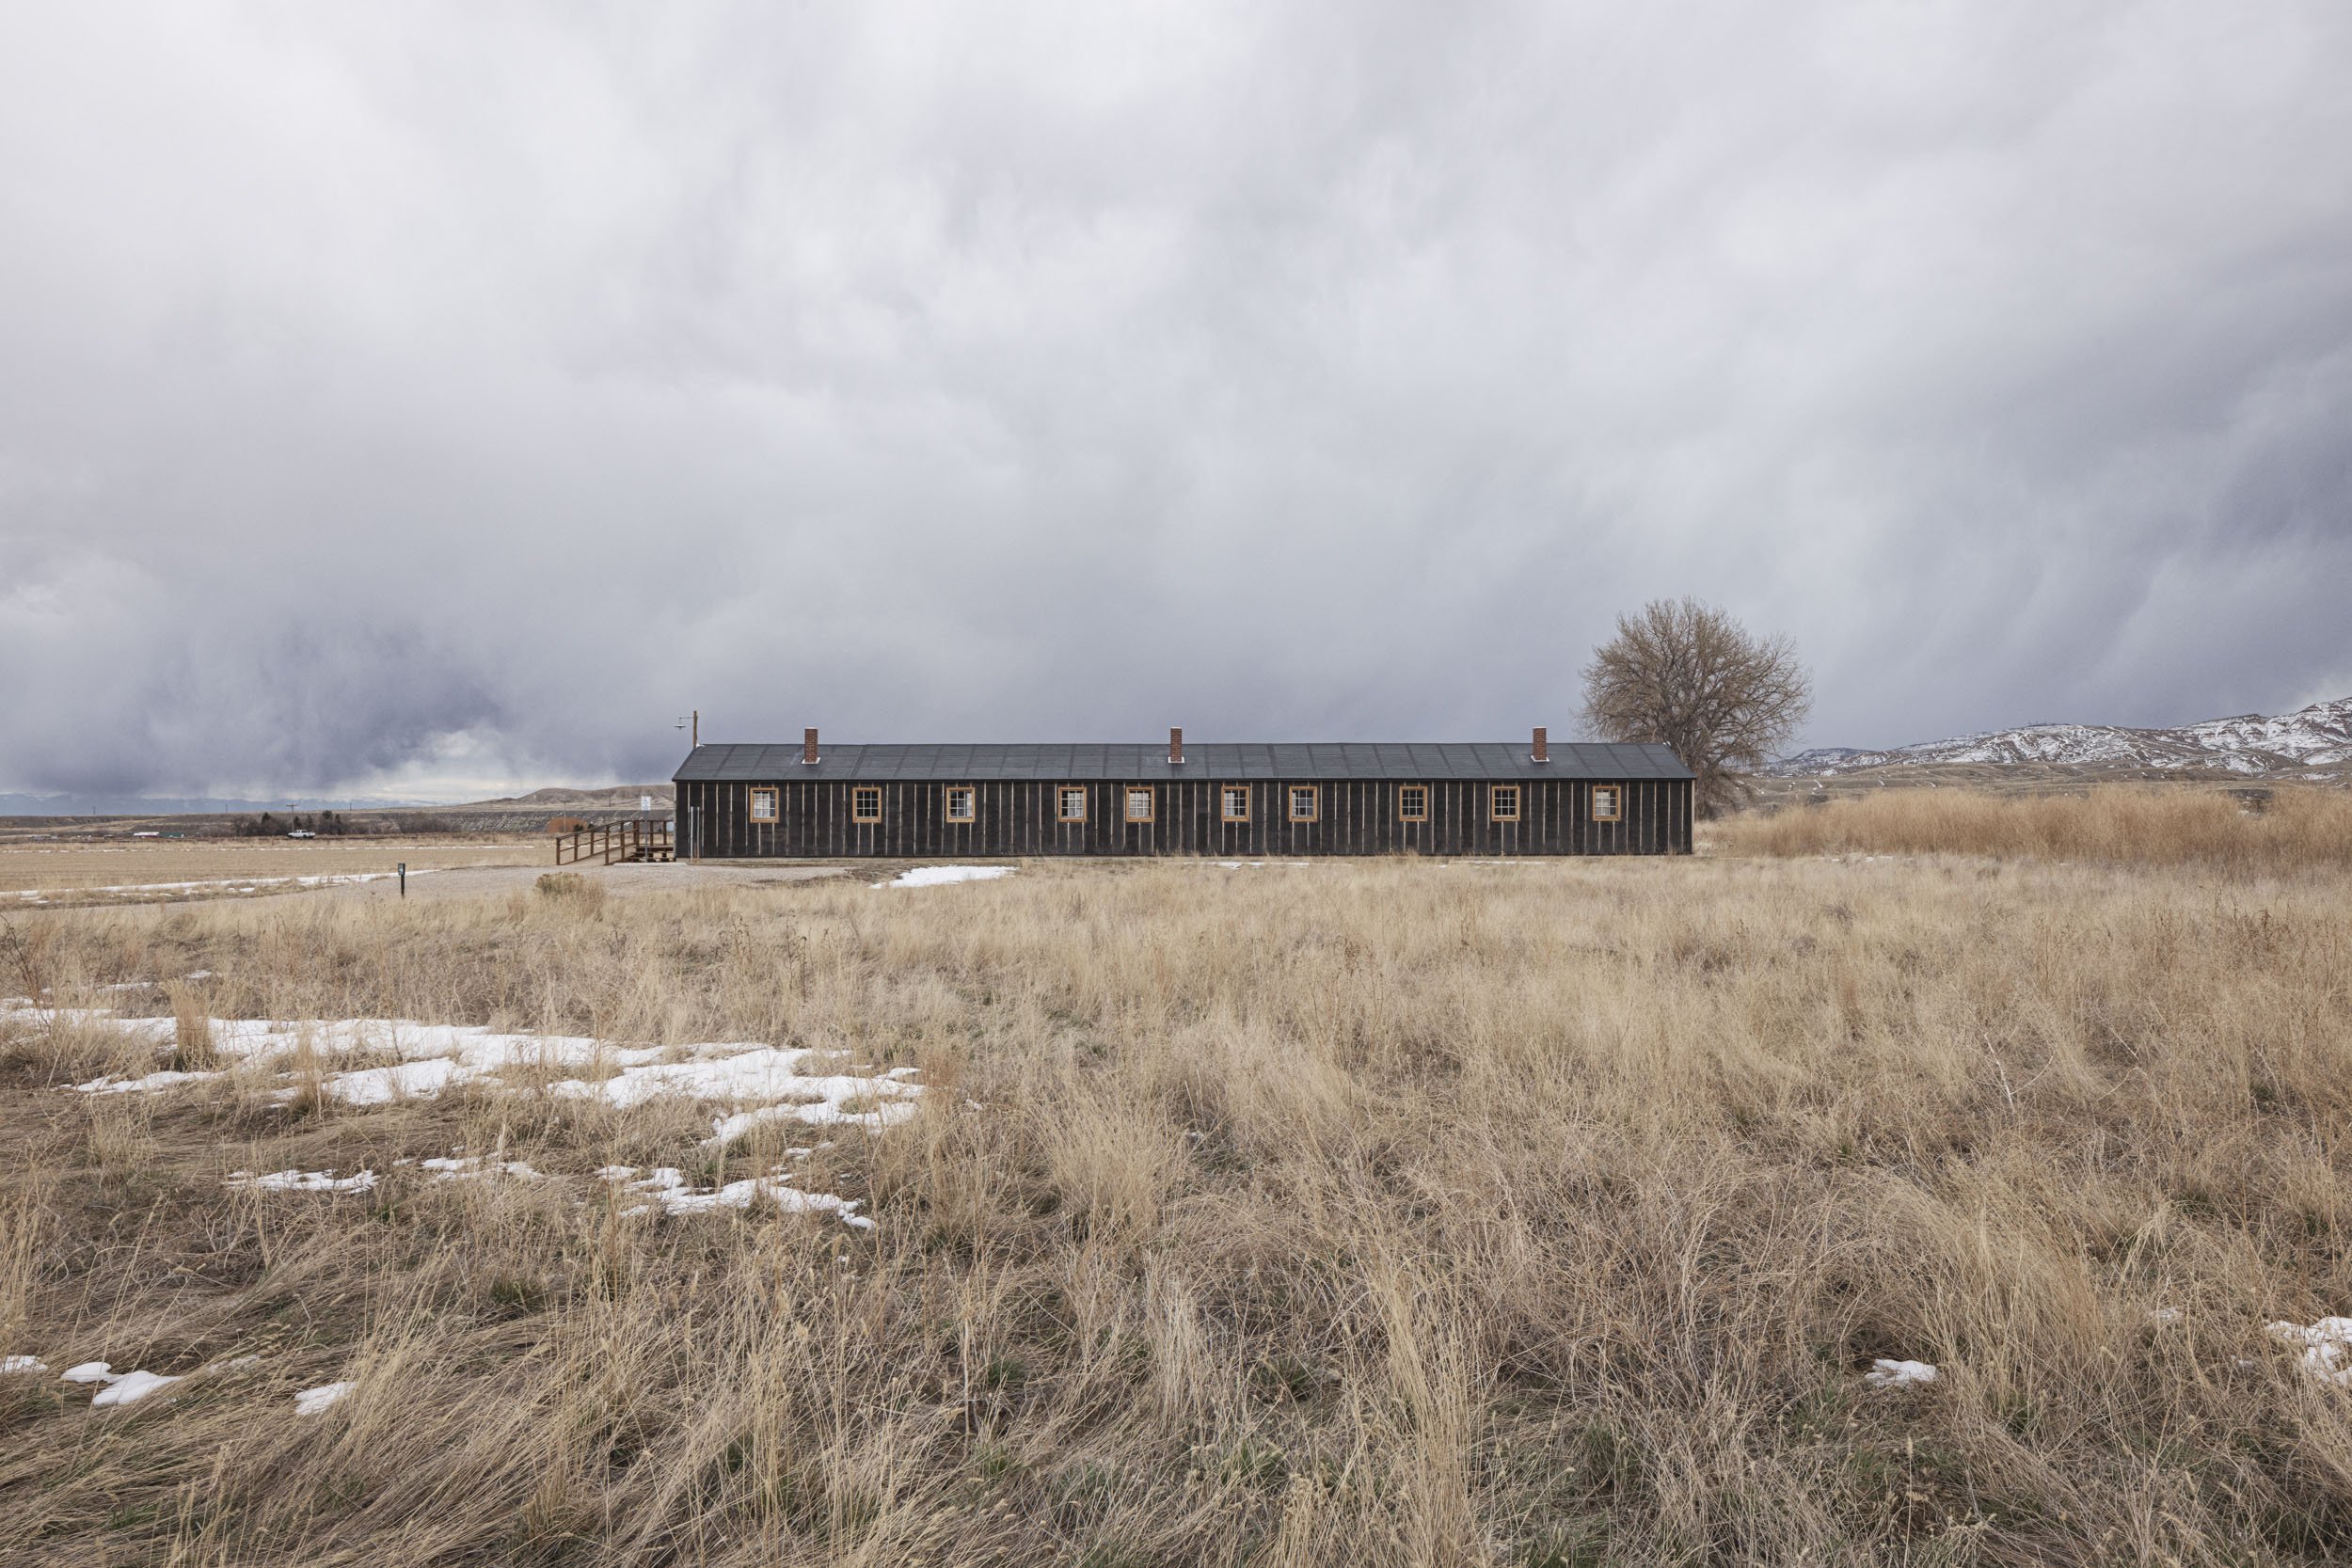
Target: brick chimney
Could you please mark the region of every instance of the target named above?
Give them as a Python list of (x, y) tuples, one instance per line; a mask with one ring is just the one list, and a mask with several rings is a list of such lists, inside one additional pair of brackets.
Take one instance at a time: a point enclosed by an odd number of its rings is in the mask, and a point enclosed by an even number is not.
[(1171, 727), (1169, 732), (1168, 752), (1168, 762), (1172, 765), (1179, 765), (1184, 762), (1183, 744), (1183, 731), (1181, 727)]
[(1538, 726), (1533, 729), (1531, 761), (1539, 764), (1549, 763), (1548, 734), (1546, 727)]
[(818, 737), (818, 730), (814, 727), (804, 729), (803, 763), (812, 767), (819, 762)]

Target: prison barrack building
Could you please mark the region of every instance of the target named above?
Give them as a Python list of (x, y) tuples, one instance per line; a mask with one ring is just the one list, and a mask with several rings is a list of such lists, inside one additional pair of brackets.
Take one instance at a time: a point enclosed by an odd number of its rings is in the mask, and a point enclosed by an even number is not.
[(1549, 743), (1542, 727), (1527, 742), (1195, 744), (1172, 728), (1165, 751), (1155, 744), (822, 744), (812, 727), (800, 744), (697, 744), (675, 774), (678, 852), (694, 858), (987, 857), (1076, 855), (1248, 857), (1260, 856), (1686, 854), (1691, 851), (1694, 777), (1663, 745)]

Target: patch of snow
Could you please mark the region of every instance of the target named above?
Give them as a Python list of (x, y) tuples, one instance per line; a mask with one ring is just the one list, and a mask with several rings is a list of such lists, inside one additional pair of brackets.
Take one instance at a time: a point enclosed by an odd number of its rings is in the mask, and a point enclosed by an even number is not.
[(610, 1164), (599, 1168), (594, 1174), (598, 1178), (610, 1182), (627, 1181), (636, 1175), (636, 1167), (625, 1165)]
[[(96, 895), (133, 895), (215, 890), (224, 892), (253, 893), (264, 888), (277, 889), (368, 883), (397, 877), (397, 872), (222, 879), (143, 884), (121, 884), (67, 888), (22, 890), (15, 896), (39, 903), (55, 898)], [(428, 874), (433, 868), (413, 868), (406, 874), (412, 879)]]
[[(645, 1180), (630, 1183), (629, 1190), (648, 1194), (666, 1213), (677, 1216), (726, 1209), (747, 1209), (762, 1199), (772, 1201), (786, 1212), (802, 1213), (832, 1212), (858, 1228), (874, 1228), (874, 1222), (854, 1213), (860, 1202), (830, 1194), (805, 1192), (789, 1185), (781, 1168), (769, 1176), (733, 1181), (710, 1190), (692, 1190), (675, 1167), (659, 1167)], [(642, 1206), (630, 1212), (645, 1212), (652, 1206)]]
[(47, 1370), (47, 1365), (33, 1355), (9, 1354), (0, 1357), (0, 1375), (15, 1373), (34, 1373)]
[(107, 1386), (95, 1395), (91, 1402), (94, 1407), (107, 1407), (136, 1402), (166, 1386), (182, 1380), (179, 1376), (156, 1374), (141, 1370), (109, 1378)]
[(2328, 1316), (2307, 1326), (2280, 1321), (2266, 1326), (2273, 1337), (2303, 1348), (2300, 1363), (2308, 1374), (2338, 1386), (2352, 1386), (2352, 1317)]
[(85, 1084), (72, 1085), (78, 1092), (105, 1094), (155, 1091), (187, 1083), (205, 1081), (222, 1076), (218, 1070), (190, 1070), (164, 1069), (135, 1079), (123, 1080), (103, 1076)]
[(1864, 1374), (1866, 1382), (1874, 1387), (1884, 1388), (1908, 1386), (1935, 1381), (1940, 1373), (1934, 1365), (1913, 1360), (1879, 1358)]
[(323, 1413), (356, 1387), (356, 1382), (342, 1381), (297, 1392), (294, 1396), (295, 1413), (299, 1416), (315, 1416)]
[(77, 1384), (110, 1383), (116, 1380), (117, 1374), (112, 1373), (110, 1362), (95, 1361), (78, 1364), (59, 1374), (61, 1381)]
[[(209, 1022), (215, 1051), (225, 1059), (279, 1071), (281, 1101), (300, 1092), (285, 1069), (305, 1047), (323, 1063), (362, 1054), (395, 1058), (389, 1064), (326, 1072), (318, 1085), (326, 1098), (359, 1107), (434, 1098), (464, 1085), (500, 1083), (506, 1074), (573, 1074), (544, 1083), (543, 1092), (553, 1097), (596, 1100), (623, 1111), (658, 1099), (698, 1099), (740, 1108), (713, 1120), (713, 1143), (724, 1144), (763, 1121), (783, 1120), (810, 1125), (856, 1125), (878, 1131), (912, 1116), (922, 1085), (910, 1081), (918, 1069), (898, 1068), (879, 1072), (807, 1072), (805, 1068), (842, 1059), (808, 1047), (780, 1048), (739, 1040), (675, 1047), (619, 1046), (587, 1037), (493, 1032), (485, 1027), (372, 1019), (293, 1022), (216, 1019)], [(0, 1022), (56, 1020), (112, 1030), (163, 1051), (175, 1039), (175, 1022), (168, 1018), (123, 1018), (103, 1009), (40, 1009), (20, 1001), (0, 1003)], [(219, 1071), (160, 1070), (130, 1079), (103, 1076), (71, 1087), (87, 1094), (147, 1092), (221, 1076)]]
[(1013, 868), (1005, 866), (940, 865), (914, 868), (888, 881), (873, 883), (874, 887), (918, 887), (998, 879), (1011, 874)]
[(276, 1191), (335, 1192), (365, 1192), (377, 1185), (378, 1178), (373, 1171), (361, 1170), (349, 1177), (336, 1178), (331, 1171), (307, 1172), (290, 1169), (258, 1176), (243, 1171), (230, 1173), (225, 1184), (233, 1188), (252, 1188)]

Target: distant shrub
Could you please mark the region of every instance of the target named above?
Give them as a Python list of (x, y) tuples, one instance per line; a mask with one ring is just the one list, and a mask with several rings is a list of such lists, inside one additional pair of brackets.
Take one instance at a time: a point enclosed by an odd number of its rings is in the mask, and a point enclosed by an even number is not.
[(584, 875), (574, 872), (554, 872), (541, 875), (534, 883), (536, 895), (554, 903), (586, 911), (601, 908), (607, 895), (602, 884), (592, 881)]

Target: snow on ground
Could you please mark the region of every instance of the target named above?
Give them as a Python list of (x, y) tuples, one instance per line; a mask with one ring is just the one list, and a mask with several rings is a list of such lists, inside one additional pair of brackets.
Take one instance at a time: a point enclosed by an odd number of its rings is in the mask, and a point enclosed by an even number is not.
[(2281, 1340), (2303, 1347), (2300, 1363), (2308, 1373), (2328, 1382), (2352, 1387), (2352, 1317), (2332, 1316), (2322, 1318), (2309, 1326), (2283, 1322), (2269, 1323), (2267, 1332)]
[(181, 1381), (180, 1377), (135, 1370), (124, 1373), (113, 1372), (110, 1363), (100, 1361), (80, 1364), (60, 1374), (61, 1380), (69, 1383), (103, 1385), (92, 1400), (93, 1407), (107, 1407), (136, 1402), (167, 1385)]
[(203, 1081), (223, 1076), (219, 1071), (163, 1069), (134, 1079), (124, 1080), (103, 1078), (74, 1087), (86, 1093), (116, 1093), (154, 1091), (182, 1084)]
[[(182, 892), (213, 891), (251, 893), (267, 890), (365, 883), (395, 878), (398, 872), (370, 872), (346, 874), (220, 879), (143, 884), (124, 884), (67, 888), (21, 890), (8, 895), (31, 903), (97, 895), (131, 895)], [(429, 874), (434, 868), (413, 868), (406, 874), (411, 879)]]
[(295, 1413), (300, 1416), (312, 1416), (321, 1414), (355, 1388), (355, 1382), (342, 1381), (299, 1391), (294, 1396)]
[(91, 1400), (93, 1407), (107, 1407), (134, 1403), (169, 1385), (181, 1381), (180, 1377), (153, 1373), (142, 1370), (135, 1370), (116, 1377)]
[[(505, 1084), (509, 1072), (524, 1075), (514, 1086), (560, 1098), (596, 1100), (622, 1111), (661, 1099), (699, 1101), (731, 1108), (714, 1116), (706, 1147), (723, 1148), (758, 1125), (773, 1121), (880, 1130), (913, 1116), (923, 1086), (911, 1081), (916, 1068), (811, 1073), (835, 1059), (812, 1048), (722, 1041), (675, 1047), (621, 1046), (586, 1037), (494, 1032), (486, 1028), (380, 1019), (295, 1022), (210, 1020), (215, 1051), (249, 1070), (276, 1070), (280, 1101), (299, 1092), (288, 1069), (305, 1048), (324, 1063), (363, 1055), (397, 1058), (389, 1064), (326, 1072), (318, 1085), (325, 1097), (358, 1107), (432, 1098), (458, 1085)], [(862, 1227), (872, 1223), (850, 1214), (856, 1205), (828, 1195), (801, 1192), (763, 1177), (710, 1194), (660, 1199), (672, 1213), (745, 1205), (762, 1196), (793, 1212), (832, 1211)], [(19, 999), (0, 1001), (0, 1024), (57, 1021), (109, 1029), (163, 1052), (175, 1040), (173, 1018), (119, 1017), (104, 1009), (45, 1009)], [(230, 1184), (282, 1191), (365, 1191), (376, 1184), (376, 1173), (289, 1170), (262, 1175), (234, 1173)], [(86, 1095), (152, 1092), (225, 1076), (222, 1070), (160, 1070), (134, 1077), (103, 1076), (70, 1087)], [(532, 1180), (542, 1175), (520, 1162), (461, 1156), (421, 1161), (437, 1180), (500, 1175)]]
[(0, 1375), (15, 1373), (34, 1373), (47, 1370), (46, 1364), (34, 1356), (28, 1355), (10, 1354), (0, 1357)]
[[(750, 1042), (715, 1042), (675, 1047), (627, 1047), (585, 1037), (495, 1032), (484, 1027), (380, 1019), (285, 1022), (257, 1020), (212, 1020), (214, 1050), (225, 1058), (258, 1066), (288, 1065), (304, 1046), (326, 1061), (363, 1054), (397, 1058), (391, 1064), (328, 1072), (319, 1085), (326, 1097), (359, 1107), (436, 1097), (457, 1085), (501, 1081), (507, 1072), (565, 1075), (545, 1084), (545, 1092), (561, 1098), (597, 1099), (620, 1110), (665, 1098), (723, 1101), (746, 1108), (713, 1120), (714, 1137), (724, 1143), (767, 1119), (882, 1128), (912, 1115), (920, 1085), (908, 1081), (915, 1069), (900, 1068), (880, 1072), (806, 1073), (824, 1054), (811, 1048), (779, 1048)], [(0, 1023), (56, 1021), (109, 1028), (163, 1051), (175, 1038), (172, 1018), (119, 1017), (103, 1009), (40, 1009), (20, 1000), (0, 1002)], [(103, 1076), (72, 1087), (89, 1094), (149, 1092), (223, 1076), (223, 1070), (164, 1070), (133, 1077)], [(280, 1098), (296, 1092), (290, 1081)]]
[(241, 1171), (231, 1173), (226, 1180), (227, 1186), (278, 1191), (364, 1192), (373, 1189), (379, 1180), (373, 1171), (361, 1170), (349, 1177), (337, 1179), (331, 1171), (309, 1172), (290, 1169), (259, 1176)]
[(917, 887), (997, 879), (1009, 875), (1014, 868), (1007, 866), (951, 865), (914, 867), (891, 880), (870, 884), (875, 887)]
[(1938, 1378), (1938, 1370), (1934, 1365), (1913, 1360), (1881, 1358), (1874, 1361), (1863, 1376), (1871, 1386), (1880, 1388), (1901, 1387), (1933, 1382)]
[(679, 1169), (657, 1166), (645, 1179), (626, 1181), (626, 1192), (648, 1196), (653, 1201), (622, 1211), (625, 1216), (648, 1213), (656, 1204), (671, 1215), (707, 1212), (723, 1209), (747, 1209), (761, 1198), (771, 1200), (788, 1213), (834, 1212), (853, 1227), (875, 1229), (875, 1221), (854, 1213), (860, 1203), (830, 1194), (805, 1192), (789, 1185), (787, 1174), (780, 1167), (766, 1177), (739, 1180), (707, 1190), (691, 1190)]

